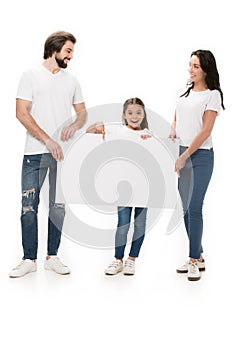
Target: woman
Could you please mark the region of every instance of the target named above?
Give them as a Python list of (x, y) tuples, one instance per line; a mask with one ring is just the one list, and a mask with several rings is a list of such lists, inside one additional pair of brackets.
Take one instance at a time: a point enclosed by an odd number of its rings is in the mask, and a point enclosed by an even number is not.
[(179, 175), (178, 186), (183, 206), (184, 216), (184, 221), (189, 240), (189, 261), (177, 269), (177, 273), (188, 273), (188, 280), (192, 281), (196, 281), (200, 279), (200, 271), (205, 270), (205, 262), (202, 255), (203, 251), (202, 246), (203, 222), (202, 211), (203, 201), (212, 175), (214, 160), (214, 155), (211, 134), (216, 118), (222, 106), (224, 110), (223, 95), (219, 81), (219, 74), (217, 70), (215, 57), (209, 50), (198, 50), (191, 53), (189, 68), (190, 77), (188, 90), (179, 98), (176, 108), (172, 131), (170, 136), (172, 139), (176, 137), (180, 138), (180, 155), (175, 164), (175, 170)]

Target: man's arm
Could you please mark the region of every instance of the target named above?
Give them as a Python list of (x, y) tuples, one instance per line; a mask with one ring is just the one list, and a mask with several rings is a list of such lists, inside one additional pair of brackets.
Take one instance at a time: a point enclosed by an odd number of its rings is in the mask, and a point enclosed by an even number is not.
[(21, 122), (28, 132), (40, 141), (45, 144), (45, 145), (54, 158), (58, 161), (62, 160), (63, 158), (63, 154), (61, 146), (56, 142), (52, 140), (48, 134), (41, 128), (40, 127), (30, 113), (31, 105), (31, 101), (24, 100), (20, 98), (16, 99), (16, 115), (17, 119)]
[(73, 107), (76, 113), (76, 117), (75, 121), (68, 126), (63, 128), (61, 134), (61, 139), (62, 141), (66, 141), (69, 139), (74, 136), (75, 132), (83, 127), (87, 120), (87, 112), (86, 108), (85, 103), (82, 103), (78, 104), (74, 104)]

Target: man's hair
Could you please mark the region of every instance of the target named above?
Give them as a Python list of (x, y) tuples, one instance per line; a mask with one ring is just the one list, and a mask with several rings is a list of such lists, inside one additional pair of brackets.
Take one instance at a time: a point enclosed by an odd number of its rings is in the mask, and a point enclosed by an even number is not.
[(45, 42), (44, 47), (44, 59), (46, 59), (52, 56), (54, 52), (60, 52), (66, 41), (70, 41), (74, 44), (76, 43), (76, 39), (71, 33), (63, 31), (58, 31), (54, 33), (53, 33), (49, 36)]

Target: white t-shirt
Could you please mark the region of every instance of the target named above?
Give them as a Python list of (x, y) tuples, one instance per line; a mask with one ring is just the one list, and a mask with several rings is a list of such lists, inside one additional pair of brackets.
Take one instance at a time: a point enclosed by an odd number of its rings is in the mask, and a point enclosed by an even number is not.
[[(32, 103), (30, 113), (41, 128), (51, 137), (56, 141), (59, 141), (60, 131), (65, 122), (72, 119), (72, 105), (82, 103), (83, 99), (80, 86), (76, 78), (70, 73), (62, 69), (58, 73), (53, 74), (42, 65), (39, 66), (23, 73), (19, 85), (16, 97), (17, 98), (33, 102)], [(25, 154), (36, 154), (47, 153), (49, 152), (43, 143), (27, 132), (25, 148)]]
[(150, 134), (149, 130), (148, 129), (138, 130), (133, 130), (129, 128), (121, 123), (107, 123), (109, 124), (104, 124), (105, 132), (105, 139), (106, 141), (116, 139), (130, 139), (134, 140), (136, 136), (137, 135)]
[[(205, 110), (210, 110), (215, 111), (219, 114), (221, 107), (221, 96), (219, 90), (208, 90), (202, 91), (191, 91), (187, 97), (179, 97), (176, 108), (176, 134), (179, 139), (180, 137), (180, 145), (188, 147), (197, 135), (201, 130), (203, 125), (203, 118)], [(210, 135), (200, 147), (202, 149), (208, 149), (212, 148), (212, 138)]]

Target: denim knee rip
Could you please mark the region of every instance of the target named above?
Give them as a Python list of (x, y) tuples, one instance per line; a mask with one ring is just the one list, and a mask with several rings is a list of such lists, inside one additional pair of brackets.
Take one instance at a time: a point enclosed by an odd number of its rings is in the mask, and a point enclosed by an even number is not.
[(35, 188), (34, 188), (27, 190), (23, 191), (22, 196), (22, 214), (24, 215), (29, 212), (35, 212), (35, 210), (33, 206), (35, 197)]

